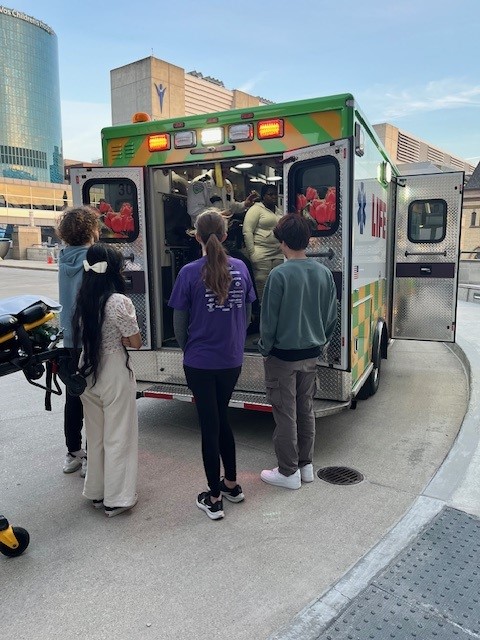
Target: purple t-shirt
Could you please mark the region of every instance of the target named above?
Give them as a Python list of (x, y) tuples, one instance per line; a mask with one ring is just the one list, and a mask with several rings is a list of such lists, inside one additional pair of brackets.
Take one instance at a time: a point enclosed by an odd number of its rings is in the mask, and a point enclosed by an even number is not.
[(246, 333), (246, 312), (245, 305), (254, 301), (256, 297), (247, 267), (241, 260), (228, 257), (228, 261), (232, 278), (230, 289), (227, 299), (223, 305), (218, 305), (213, 292), (205, 287), (201, 273), (207, 257), (203, 257), (184, 266), (179, 272), (168, 304), (175, 309), (189, 312), (188, 337), (184, 352), (184, 364), (191, 367), (205, 369), (224, 369), (242, 366)]

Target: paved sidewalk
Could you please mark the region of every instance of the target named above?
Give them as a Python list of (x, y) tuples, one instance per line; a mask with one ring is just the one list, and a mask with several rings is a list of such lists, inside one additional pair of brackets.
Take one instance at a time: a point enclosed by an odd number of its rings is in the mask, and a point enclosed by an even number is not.
[(271, 636), (270, 640), (375, 640), (398, 639), (442, 640), (480, 638), (480, 617), (478, 603), (480, 599), (480, 443), (478, 426), (480, 422), (480, 304), (458, 302), (457, 343), (451, 347), (460, 357), (467, 371), (470, 383), (469, 405), (457, 438), (445, 461), (401, 521), (368, 553), (334, 585), (297, 615), (292, 622)]
[[(320, 538), (312, 538), (312, 531), (317, 531), (333, 513), (344, 514), (356, 507), (348, 502), (338, 505), (338, 494), (332, 492), (331, 501), (335, 500), (336, 509), (329, 509), (329, 494), (328, 485), (323, 486), (321, 509), (318, 518), (299, 540), (293, 539), (292, 530), (297, 535), (297, 528), (288, 518), (284, 524), (278, 519), (280, 512), (285, 517), (285, 496), (270, 493), (248, 476), (246, 481), (252, 497), (245, 506), (240, 539), (246, 530), (252, 539), (278, 548), (278, 560), (286, 553), (298, 557), (299, 569), (311, 575), (311, 567), (321, 567), (326, 578), (321, 587), (325, 589), (288, 624), (270, 636), (270, 640), (382, 640), (390, 638), (398, 640), (413, 638), (424, 640), (440, 640), (480, 638), (478, 606), (480, 587), (479, 545), (480, 523), (480, 446), (479, 442), (480, 406), (480, 304), (458, 302), (457, 343), (450, 348), (462, 361), (470, 382), (469, 404), (459, 433), (443, 463), (434, 476), (424, 487), (417, 481), (419, 488), (404, 491), (404, 501), (397, 506), (399, 521), (384, 537), (371, 535), (373, 547), (364, 555), (367, 545), (354, 548), (348, 564), (351, 568), (339, 579), (330, 580), (335, 574), (330, 565), (341, 564), (342, 549), (337, 547), (332, 556), (316, 564), (311, 549), (312, 545), (327, 549)], [(157, 549), (152, 538), (148, 538), (149, 522), (153, 517), (156, 528), (163, 526), (162, 545), (169, 545), (169, 535), (174, 529), (176, 536), (184, 537), (183, 553), (188, 555), (191, 541), (187, 534), (184, 522), (188, 522), (190, 494), (184, 496), (177, 480), (178, 438), (183, 436), (182, 447), (188, 449), (184, 432), (172, 427), (171, 452), (168, 448), (169, 431), (164, 424), (161, 456), (155, 449), (159, 447), (157, 430), (151, 430), (154, 434), (144, 449), (152, 468), (148, 467), (149, 477), (159, 473), (159, 460), (176, 460), (168, 479), (177, 490), (175, 503), (185, 510), (177, 520), (176, 512), (168, 519), (168, 513), (157, 502), (156, 491), (144, 496), (144, 504), (138, 508), (137, 522), (141, 521), (142, 535), (147, 535), (149, 552), (156, 558), (163, 575), (171, 576), (172, 566), (162, 566), (159, 560), (166, 561)], [(76, 511), (67, 508), (68, 500), (75, 501), (67, 492), (68, 485), (58, 482), (57, 500), (64, 501), (53, 510), (42, 507), (42, 521), (56, 523), (57, 511), (62, 511), (62, 529), (69, 532), (68, 541), (73, 536), (75, 550), (86, 533), (75, 519), (75, 527), (69, 519), (77, 518)], [(143, 593), (140, 581), (136, 586), (138, 599), (132, 591), (131, 616), (127, 616), (130, 626), (140, 615), (145, 615), (142, 603), (153, 598), (157, 606), (164, 605), (164, 601), (158, 599), (167, 597), (159, 587), (156, 592), (148, 583), (148, 591)], [(260, 574), (269, 567), (263, 561), (263, 556), (268, 556), (268, 551), (259, 545), (259, 554), (241, 563), (242, 554), (236, 554), (238, 565), (234, 576), (227, 571), (223, 587), (228, 596), (228, 586), (234, 584), (236, 575), (247, 575), (250, 562), (257, 562)], [(16, 268), (55, 271), (59, 267), (41, 262), (8, 260), (0, 263), (0, 282), (2, 268)], [(403, 499), (400, 491), (379, 493), (378, 476), (370, 484), (371, 500), (377, 500), (376, 509), (380, 510), (385, 506), (377, 501), (392, 498), (397, 501)], [(184, 587), (195, 605), (197, 592), (202, 592), (202, 585), (191, 583), (191, 564), (185, 563)], [(288, 594), (288, 583), (268, 605), (286, 608), (295, 596), (298, 601), (298, 593)], [(269, 600), (260, 581), (247, 584), (239, 582), (243, 592), (258, 597), (261, 591), (264, 595), (264, 601)], [(296, 496), (296, 508), (312, 515), (311, 501), (316, 495), (304, 492), (305, 496)], [(242, 461), (246, 469), (247, 456), (252, 468), (261, 468), (262, 455), (255, 450), (256, 458), (252, 461), (253, 451), (250, 446)], [(67, 581), (62, 583), (62, 598), (81, 597), (74, 584)], [(39, 543), (31, 554), (38, 565), (50, 550), (45, 540), (43, 548)], [(92, 521), (94, 516), (81, 512), (88, 526), (98, 535), (102, 535), (103, 527)], [(373, 522), (357, 522), (356, 536), (366, 529), (373, 533), (378, 530)], [(121, 545), (114, 532), (108, 532), (108, 543), (103, 540), (102, 554), (114, 547), (112, 540)], [(424, 376), (434, 379), (434, 368), (422, 369), (415, 378), (418, 389)], [(202, 524), (205, 528), (212, 523), (198, 522), (192, 517), (195, 535), (202, 539)], [(266, 614), (260, 605), (258, 611), (257, 630), (264, 628)], [(232, 517), (228, 534), (233, 541), (240, 527)], [(352, 526), (352, 520), (338, 520), (336, 525), (340, 541), (342, 528)], [(227, 548), (218, 563), (224, 567), (230, 566), (231, 558)], [(226, 539), (209, 527), (208, 534), (218, 543)], [(53, 583), (44, 577), (41, 590), (54, 591)], [(185, 603), (178, 602), (177, 617), (185, 614)], [(293, 583), (303, 594), (308, 593), (306, 583), (299, 585), (298, 581)], [(20, 596), (23, 582), (17, 579), (10, 587), (10, 591), (18, 586)], [(368, 503), (364, 502), (358, 512), (365, 518)], [(383, 414), (398, 411), (398, 407), (384, 408)], [(197, 565), (199, 561), (191, 550), (190, 562)], [(195, 457), (190, 453), (186, 457), (190, 468)], [(301, 564), (307, 557), (310, 569), (302, 569)], [(441, 422), (436, 431), (443, 434), (446, 425)], [(362, 451), (362, 447), (356, 450), (357, 460), (360, 464)], [(155, 520), (157, 512), (163, 514), (164, 522)], [(37, 522), (30, 504), (30, 521)], [(171, 411), (180, 413), (185, 407), (172, 407)], [(411, 386), (411, 370), (404, 369)], [(130, 533), (134, 539), (136, 530), (137, 525), (133, 525)], [(173, 413), (172, 424), (177, 424), (177, 413)], [(231, 622), (235, 616), (227, 613), (225, 618)], [(420, 349), (420, 343), (412, 343), (411, 348)], [(15, 563), (21, 576), (22, 563)], [(20, 475), (16, 483), (28, 481)], [(32, 571), (32, 567), (26, 563), (25, 572)], [(20, 494), (20, 485), (15, 487), (15, 495)], [(265, 638), (264, 633), (248, 637)], [(300, 550), (308, 550), (304, 559), (301, 555)], [(372, 448), (372, 443), (366, 441), (363, 446)], [(271, 590), (279, 587), (273, 580)], [(267, 494), (270, 506), (265, 510)], [(25, 554), (25, 562), (29, 563), (29, 554)], [(96, 560), (100, 565), (102, 560), (100, 555)], [(409, 496), (417, 496), (412, 503)], [(115, 562), (116, 555), (112, 555), (111, 562)], [(42, 470), (36, 470), (40, 479)], [(416, 428), (420, 430), (423, 425), (419, 423)], [(243, 602), (242, 613), (247, 610)], [(441, 368), (443, 359), (436, 366)], [(60, 573), (60, 580), (67, 579)], [(242, 637), (247, 637), (245, 628)], [(40, 532), (34, 531), (40, 539)], [(440, 408), (438, 419), (442, 416)]]

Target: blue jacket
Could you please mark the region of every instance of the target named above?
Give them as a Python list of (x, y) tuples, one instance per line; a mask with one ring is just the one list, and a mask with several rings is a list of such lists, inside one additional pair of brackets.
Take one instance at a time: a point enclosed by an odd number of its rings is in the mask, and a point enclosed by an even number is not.
[(82, 282), (83, 272), (84, 274), (83, 264), (89, 245), (85, 246), (67, 246), (60, 250), (58, 265), (59, 264), (58, 278), (59, 286), (59, 300), (62, 305), (62, 310), (60, 314), (60, 324), (64, 331), (64, 335), (63, 342), (65, 347), (70, 348), (74, 346), (73, 340), (72, 319), (75, 308), (77, 294)]

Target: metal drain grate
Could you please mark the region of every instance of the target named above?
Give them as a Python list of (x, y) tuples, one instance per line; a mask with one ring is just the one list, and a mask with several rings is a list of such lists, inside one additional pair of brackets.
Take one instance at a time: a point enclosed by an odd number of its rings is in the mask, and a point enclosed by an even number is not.
[(360, 483), (365, 477), (359, 472), (354, 469), (346, 467), (327, 467), (318, 470), (317, 476), (321, 479), (332, 484), (343, 485), (350, 485)]

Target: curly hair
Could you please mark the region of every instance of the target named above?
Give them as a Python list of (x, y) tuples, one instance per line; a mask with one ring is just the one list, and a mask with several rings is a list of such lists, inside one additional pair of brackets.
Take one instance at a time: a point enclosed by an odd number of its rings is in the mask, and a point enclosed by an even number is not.
[(82, 246), (88, 244), (99, 230), (99, 221), (98, 212), (92, 207), (85, 206), (66, 208), (60, 218), (57, 225), (57, 235), (67, 244), (73, 246)]

